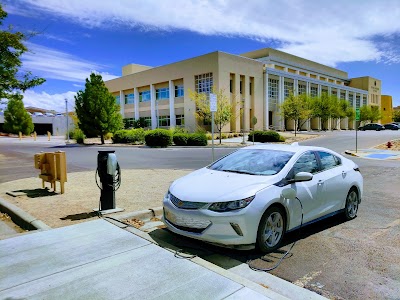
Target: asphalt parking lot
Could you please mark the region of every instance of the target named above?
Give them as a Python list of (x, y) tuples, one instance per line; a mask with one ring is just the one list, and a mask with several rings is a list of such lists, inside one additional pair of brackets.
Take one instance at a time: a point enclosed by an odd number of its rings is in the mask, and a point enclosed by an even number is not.
[[(400, 190), (400, 162), (365, 159), (350, 157), (359, 165), (364, 178), (364, 194), (357, 218), (346, 223), (339, 217), (334, 217), (303, 228), (286, 236), (287, 249), (291, 242), (298, 240), (289, 257), (285, 259), (279, 267), (271, 273), (279, 277), (323, 294), (332, 299), (399, 299), (400, 291), (400, 221), (399, 217), (400, 205), (398, 198)], [(256, 251), (235, 251), (216, 247), (170, 234), (161, 228), (150, 233), (156, 238), (168, 240), (186, 251), (193, 253), (234, 272), (240, 272), (240, 268), (249, 260), (253, 260), (258, 266), (263, 268), (274, 265), (282, 253), (275, 253), (261, 260), (261, 254)], [(207, 163), (209, 149), (172, 150), (152, 149), (146, 153), (153, 166), (168, 153), (168, 157), (175, 159), (181, 164), (195, 156), (196, 164)], [(351, 133), (331, 133), (325, 137), (306, 142), (328, 147), (340, 152), (352, 147), (353, 141), (350, 137)], [(379, 142), (392, 137), (391, 133), (365, 132), (361, 137), (366, 139), (359, 142), (363, 146)], [(126, 149), (124, 153), (133, 161), (140, 159), (140, 164), (145, 165), (146, 149)], [(20, 161), (19, 166), (26, 164), (26, 169), (31, 168), (32, 155), (30, 151), (22, 150), (15, 153)], [(69, 170), (89, 169), (87, 165), (80, 165), (77, 158)], [(74, 154), (81, 152), (84, 158), (86, 152), (97, 152), (92, 148), (81, 148), (79, 152), (74, 150)], [(173, 159), (163, 163), (163, 166), (173, 168)], [(221, 149), (218, 155), (222, 155), (226, 151)], [(21, 166), (20, 175), (25, 174)]]

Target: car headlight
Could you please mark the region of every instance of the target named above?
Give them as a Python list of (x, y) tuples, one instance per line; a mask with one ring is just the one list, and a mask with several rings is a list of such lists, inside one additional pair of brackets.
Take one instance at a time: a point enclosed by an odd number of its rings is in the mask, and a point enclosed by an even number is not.
[(244, 208), (244, 207), (248, 206), (255, 197), (255, 195), (244, 199), (232, 201), (224, 202), (220, 202), (212, 203), (209, 207), (208, 209), (217, 212), (225, 212)]
[(171, 194), (169, 190), (168, 190), (164, 197), (164, 199), (169, 200), (170, 200)]

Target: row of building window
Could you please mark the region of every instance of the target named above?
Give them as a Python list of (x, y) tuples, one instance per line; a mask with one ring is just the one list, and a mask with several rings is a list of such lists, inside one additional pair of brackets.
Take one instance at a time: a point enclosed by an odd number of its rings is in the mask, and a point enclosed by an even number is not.
[(206, 74), (195, 75), (195, 89), (197, 93), (204, 93), (208, 94), (212, 93), (213, 85), (213, 73), (204, 73)]
[[(234, 80), (230, 79), (230, 93), (233, 93), (233, 81)], [(240, 90), (240, 94), (244, 93), (243, 92), (242, 90), (243, 82), (241, 79), (239, 88)], [(249, 94), (252, 95), (252, 82), (249, 82)]]
[[(158, 119), (158, 127), (167, 127), (171, 125), (170, 120), (170, 116), (159, 116)], [(176, 115), (176, 126), (183, 126), (184, 124), (184, 115)], [(151, 117), (143, 117), (144, 122), (146, 127), (151, 127), (152, 123), (151, 121)], [(128, 118), (124, 121), (130, 124), (133, 124), (134, 118)]]
[[(161, 89), (156, 89), (156, 100), (170, 99), (169, 98), (169, 88), (159, 88)], [(139, 92), (139, 102), (146, 102), (151, 100), (150, 91), (151, 90), (144, 90), (146, 91)], [(175, 87), (175, 97), (183, 97), (184, 95), (184, 89), (183, 85), (178, 85), (176, 86)], [(130, 94), (126, 94), (124, 95), (125, 99), (124, 103), (127, 104), (134, 104), (134, 95), (135, 94), (131, 93)], [(116, 102), (117, 104), (121, 104), (120, 101), (121, 100), (119, 95), (115, 96)]]

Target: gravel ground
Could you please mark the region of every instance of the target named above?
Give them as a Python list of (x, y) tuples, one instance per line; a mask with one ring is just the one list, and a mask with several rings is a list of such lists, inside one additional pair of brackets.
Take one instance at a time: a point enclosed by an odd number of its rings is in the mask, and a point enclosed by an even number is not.
[(400, 140), (391, 140), (392, 145), (390, 149), (387, 147), (387, 143), (382, 144), (378, 145), (375, 147), (373, 148), (380, 149), (396, 151), (400, 151)]
[[(100, 191), (97, 186), (95, 180), (95, 173), (91, 171), (89, 172), (68, 173), (68, 181), (65, 185), (65, 194), (52, 193), (52, 190), (43, 190), (41, 180), (37, 178), (22, 179), (0, 184), (0, 197), (16, 205), (25, 211), (41, 220), (48, 225), (55, 228), (70, 225), (91, 219), (96, 217), (92, 210), (99, 206)], [(122, 170), (122, 183), (120, 188), (116, 193), (116, 206), (125, 209), (125, 212), (137, 211), (161, 206), (163, 197), (172, 181), (192, 171), (193, 170), (181, 170), (150, 169), (146, 170)], [(28, 196), (11, 197), (5, 193), (9, 191), (24, 191)], [(57, 192), (60, 188), (58, 182), (57, 185)], [(46, 183), (47, 188), (51, 185)]]

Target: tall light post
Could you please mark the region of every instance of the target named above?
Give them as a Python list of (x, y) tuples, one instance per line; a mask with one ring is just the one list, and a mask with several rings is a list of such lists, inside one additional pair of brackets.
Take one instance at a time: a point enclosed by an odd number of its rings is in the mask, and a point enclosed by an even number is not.
[(66, 121), (67, 137), (67, 143), (71, 142), (69, 140), (69, 129), (68, 114), (68, 100), (69, 99), (65, 98), (66, 110)]

